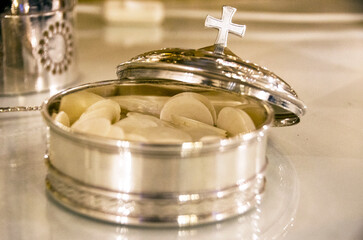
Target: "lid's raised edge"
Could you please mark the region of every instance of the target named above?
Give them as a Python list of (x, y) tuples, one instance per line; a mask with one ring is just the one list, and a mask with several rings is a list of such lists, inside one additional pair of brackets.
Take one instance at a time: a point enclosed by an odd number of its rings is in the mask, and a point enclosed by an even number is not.
[(117, 68), (117, 75), (120, 80), (125, 79), (163, 79), (180, 81), (188, 83), (203, 85), (230, 91), (244, 95), (252, 96), (271, 104), (274, 109), (275, 115), (275, 119), (274, 126), (288, 126), (296, 124), (300, 121), (300, 117), (304, 115), (306, 110), (306, 106), (302, 101), (298, 99), (294, 91), (290, 94), (284, 95), (278, 92), (274, 92), (273, 89), (263, 89), (256, 86), (251, 83), (237, 79), (211, 73), (202, 69), (178, 64), (146, 62), (136, 62), (131, 61), (120, 64)]

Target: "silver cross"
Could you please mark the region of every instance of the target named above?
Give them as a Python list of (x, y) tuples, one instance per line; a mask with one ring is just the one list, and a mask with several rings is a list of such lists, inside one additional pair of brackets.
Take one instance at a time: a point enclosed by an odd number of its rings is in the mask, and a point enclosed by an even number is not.
[(205, 26), (208, 27), (212, 28), (216, 28), (219, 30), (217, 38), (215, 42), (216, 45), (219, 45), (225, 47), (227, 46), (227, 40), (229, 32), (242, 37), (244, 34), (246, 29), (246, 25), (240, 25), (232, 23), (232, 18), (235, 12), (236, 12), (236, 8), (235, 8), (228, 6), (223, 6), (223, 10), (222, 19), (217, 19), (209, 15), (206, 17)]

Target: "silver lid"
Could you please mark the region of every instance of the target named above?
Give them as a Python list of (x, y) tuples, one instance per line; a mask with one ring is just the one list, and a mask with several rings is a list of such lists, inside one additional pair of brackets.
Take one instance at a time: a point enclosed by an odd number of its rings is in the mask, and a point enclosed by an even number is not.
[[(274, 108), (275, 116), (275, 126), (287, 126), (295, 124), (299, 122), (302, 115), (304, 115), (306, 107), (302, 101), (298, 99), (296, 92), (284, 81), (279, 77), (267, 69), (250, 62), (241, 59), (230, 51), (226, 46), (227, 36), (231, 29), (227, 29), (227, 34), (220, 29), (216, 43), (212, 46), (199, 49), (186, 49), (170, 48), (147, 52), (133, 58), (129, 61), (121, 64), (117, 67), (117, 75), (120, 80), (125, 79), (167, 79), (208, 86), (230, 91), (244, 95), (252, 96), (269, 103)], [(235, 9), (230, 7), (224, 7), (222, 21), (226, 21), (230, 24), (231, 16), (228, 19), (225, 14), (233, 15)], [(215, 21), (220, 21), (208, 16), (206, 22), (206, 27), (209, 18)], [(244, 28), (238, 34), (243, 35), (246, 26), (241, 26)], [(239, 26), (235, 24), (233, 27)]]

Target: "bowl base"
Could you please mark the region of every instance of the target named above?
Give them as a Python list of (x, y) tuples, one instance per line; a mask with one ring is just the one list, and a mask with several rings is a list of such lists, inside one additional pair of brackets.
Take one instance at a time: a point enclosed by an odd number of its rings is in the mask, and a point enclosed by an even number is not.
[(120, 192), (91, 186), (74, 179), (60, 172), (51, 165), (47, 158), (48, 172), (46, 179), (46, 186), (48, 194), (58, 203), (67, 208), (82, 215), (108, 222), (125, 225), (159, 227), (184, 227), (210, 223), (220, 221), (234, 217), (244, 213), (255, 206), (256, 202), (256, 198), (260, 197), (264, 191), (265, 183), (265, 168), (259, 173), (249, 180), (237, 185), (225, 189), (207, 192), (179, 193), (134, 193)]

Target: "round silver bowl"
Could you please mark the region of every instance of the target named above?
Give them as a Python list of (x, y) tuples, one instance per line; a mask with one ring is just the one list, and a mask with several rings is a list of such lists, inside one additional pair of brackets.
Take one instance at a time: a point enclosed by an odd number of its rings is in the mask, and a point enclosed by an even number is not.
[[(266, 155), (267, 133), (274, 120), (274, 113), (269, 104), (251, 97), (231, 93), (212, 87), (167, 80), (111, 80), (79, 86), (62, 91), (43, 103), (42, 115), (48, 127), (48, 151), (46, 159), (48, 170), (46, 181), (48, 194), (62, 205), (78, 213), (94, 218), (115, 223), (131, 225), (162, 226), (189, 226), (223, 220), (244, 213), (254, 206), (256, 197), (263, 193), (265, 182), (264, 173), (267, 163)], [(58, 110), (61, 98), (68, 94), (83, 90), (95, 92), (104, 97), (119, 95), (143, 94), (163, 96), (169, 96), (185, 91), (218, 93), (223, 92), (260, 105), (263, 110), (263, 121), (257, 123), (257, 131), (221, 140), (209, 142), (186, 142), (182, 144), (153, 144), (116, 140), (67, 131), (55, 123), (51, 117), (52, 113)]]

